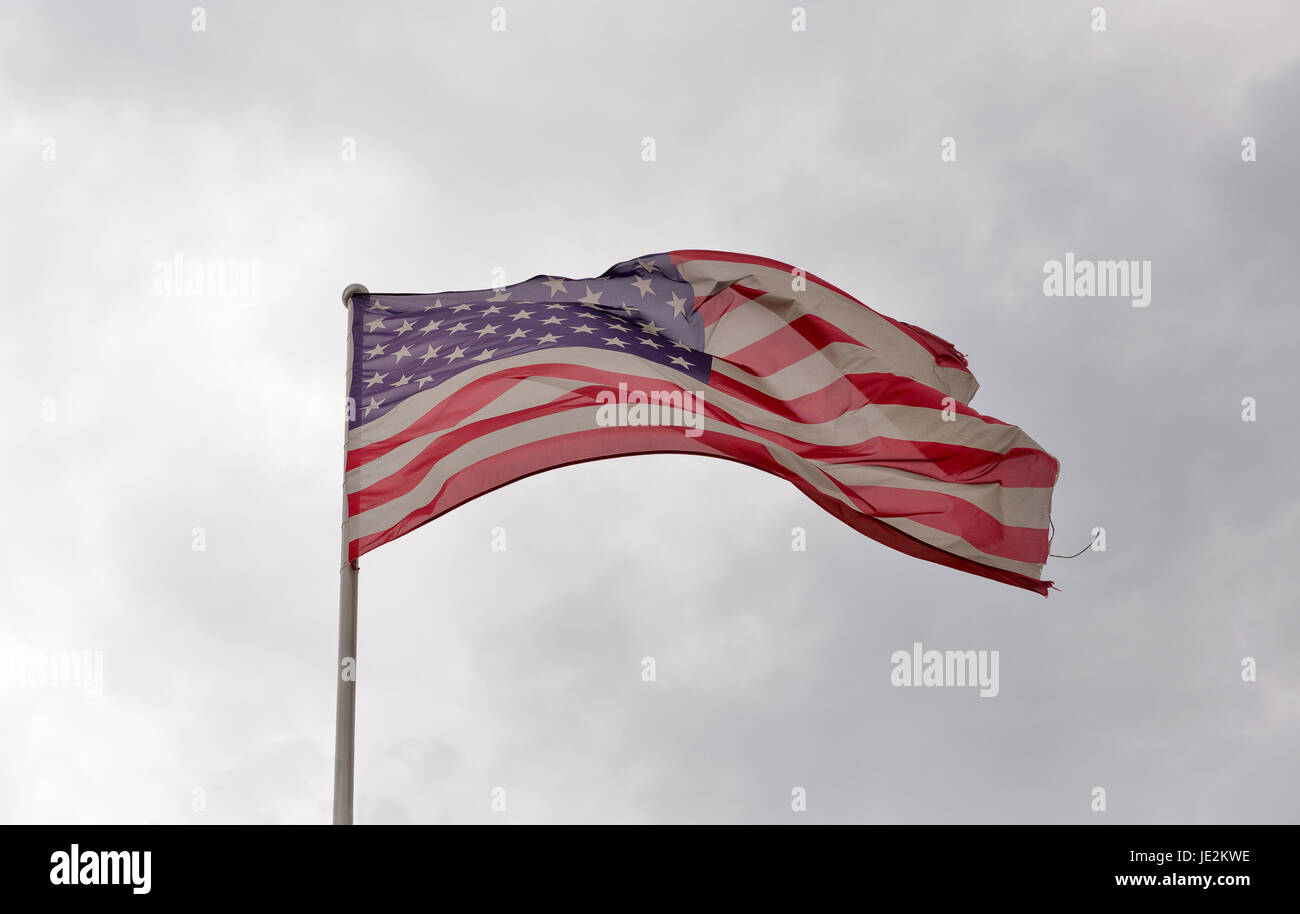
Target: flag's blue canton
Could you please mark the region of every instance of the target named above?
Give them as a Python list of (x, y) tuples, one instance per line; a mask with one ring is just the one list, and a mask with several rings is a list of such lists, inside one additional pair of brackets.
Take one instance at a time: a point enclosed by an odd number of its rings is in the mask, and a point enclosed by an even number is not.
[[(351, 428), (377, 419), (406, 398), (476, 365), (546, 349), (577, 347), (622, 351), (687, 374), (704, 384), (709, 377), (712, 358), (703, 352), (704, 326), (694, 309), (694, 290), (682, 278), (666, 253), (618, 263), (599, 278), (575, 280), (542, 275), (501, 289), (429, 294), (374, 294), (353, 296), (353, 360), (351, 394), (355, 407)], [(581, 358), (571, 353), (567, 360), (581, 365)]]

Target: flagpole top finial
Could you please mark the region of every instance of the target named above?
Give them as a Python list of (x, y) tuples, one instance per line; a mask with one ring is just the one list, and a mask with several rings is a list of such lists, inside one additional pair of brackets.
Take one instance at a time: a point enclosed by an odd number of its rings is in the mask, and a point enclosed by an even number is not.
[(342, 293), (342, 300), (345, 307), (349, 307), (352, 296), (356, 294), (369, 294), (367, 287), (359, 283), (352, 283), (345, 288)]

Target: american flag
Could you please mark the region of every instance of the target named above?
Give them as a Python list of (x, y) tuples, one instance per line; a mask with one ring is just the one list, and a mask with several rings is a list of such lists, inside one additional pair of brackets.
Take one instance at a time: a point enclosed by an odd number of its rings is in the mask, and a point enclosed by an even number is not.
[[(732, 459), (783, 477), (852, 528), (909, 555), (1045, 594), (1051, 584), (1040, 579), (1048, 551), (1050, 501), (1059, 463), (1019, 428), (978, 413), (967, 405), (979, 385), (954, 346), (918, 327), (884, 316), (823, 280), (775, 260), (717, 251), (682, 250), (625, 260), (590, 280), (540, 275), (500, 289), (424, 294), (357, 294), (351, 300), (350, 416), (347, 436), (345, 541), (352, 560), (495, 488), (540, 471), (598, 458), (647, 453), (695, 453)], [(673, 425), (609, 425), (598, 422), (598, 396), (622, 385), (641, 392), (702, 393), (703, 431), (692, 435)]]

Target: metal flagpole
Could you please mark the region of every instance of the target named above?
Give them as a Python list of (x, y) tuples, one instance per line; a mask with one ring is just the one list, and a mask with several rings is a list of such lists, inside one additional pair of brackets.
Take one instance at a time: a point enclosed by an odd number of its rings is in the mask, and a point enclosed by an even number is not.
[[(347, 500), (345, 483), (341, 532), (338, 662), (335, 674), (337, 678), (335, 762), (333, 804), (333, 824), (348, 825), (353, 824), (353, 805), (355, 726), (358, 566), (357, 562), (349, 560), (348, 549)], [(349, 319), (348, 348), (347, 395), (351, 397), (352, 351), (352, 295), (369, 293), (365, 286), (353, 283), (344, 289), (342, 297)], [(345, 416), (345, 454), (348, 420)], [(349, 415), (355, 406), (350, 404)]]

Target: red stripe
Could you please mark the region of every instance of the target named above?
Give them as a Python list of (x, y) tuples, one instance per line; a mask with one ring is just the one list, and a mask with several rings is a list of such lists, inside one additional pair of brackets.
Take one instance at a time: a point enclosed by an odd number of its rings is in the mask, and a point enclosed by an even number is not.
[[(830, 421), (851, 410), (871, 404), (912, 406), (940, 410), (950, 405), (957, 413), (1004, 426), (1005, 422), (984, 416), (962, 403), (945, 403), (950, 398), (911, 378), (885, 373), (853, 374), (837, 378), (821, 390), (789, 400), (780, 399), (714, 370), (707, 385), (791, 421), (809, 424)], [(646, 389), (681, 390), (670, 383), (665, 388), (654, 388), (654, 380), (566, 363), (548, 363), (509, 367), (477, 379), (435, 404), (429, 411), (389, 438), (348, 451), (345, 468), (353, 470), (420, 436), (453, 427), (526, 378), (543, 375), (597, 383), (608, 381), (610, 389), (616, 389), (619, 380), (652, 385)], [(1010, 485), (1047, 485), (1038, 475), (1026, 482), (1006, 481)], [(983, 455), (996, 453), (982, 450)]]
[(852, 492), (871, 506), (870, 515), (877, 517), (903, 517), (940, 531), (958, 536), (990, 555), (1032, 564), (1042, 564), (1047, 560), (1049, 536), (1046, 529), (1005, 525), (995, 517), (976, 505), (950, 494), (923, 490), (883, 486), (849, 486)]
[(844, 376), (864, 398), (864, 402), (879, 405), (895, 405), (928, 408), (940, 411), (950, 409), (956, 414), (977, 419), (989, 424), (1013, 427), (1010, 423), (981, 413), (950, 396), (910, 377), (881, 372), (848, 374)]
[(737, 284), (727, 287), (715, 293), (696, 297), (695, 312), (702, 317), (704, 326), (711, 326), (728, 313), (765, 294), (762, 290), (754, 290)]
[[(726, 382), (736, 385), (749, 393), (734, 394), (761, 404), (771, 411), (784, 415), (777, 404), (799, 404), (800, 420), (806, 423), (830, 421), (848, 410), (868, 405), (894, 405), (933, 409), (939, 412), (949, 408), (956, 414), (980, 420), (990, 424), (1012, 427), (1009, 423), (981, 413), (948, 395), (908, 376), (885, 372), (851, 373), (838, 376), (820, 390), (788, 400), (767, 395), (743, 380), (732, 378), (715, 370), (709, 384), (725, 392), (732, 393)], [(735, 365), (759, 378), (772, 376), (756, 374), (752, 366)], [(835, 406), (841, 403), (848, 404), (834, 412), (818, 406), (824, 404)], [(734, 364), (732, 357), (713, 356), (719, 361)]]
[[(875, 436), (839, 445), (817, 445), (742, 421), (723, 408), (706, 400), (701, 408), (708, 417), (741, 428), (784, 447), (802, 457), (830, 463), (871, 464), (909, 471), (928, 478), (957, 483), (995, 483), (1010, 487), (1053, 485), (1058, 469), (1056, 460), (1038, 449), (1012, 448), (1006, 454), (960, 445)], [(617, 391), (620, 381), (637, 390), (677, 392), (684, 388), (665, 380), (559, 363), (508, 369), (508, 379), (493, 374), (477, 380), (439, 402), (417, 425), (445, 427), (444, 413), (463, 419), (474, 412), (460, 403), (461, 396), (474, 405), (483, 399), (477, 386), (500, 388), (501, 380), (519, 381), (521, 372), (529, 377), (546, 371), (549, 376), (590, 382), (590, 386), (559, 395), (549, 403), (475, 421), (441, 434), (407, 463), (424, 469), (478, 436), (533, 418), (591, 404), (600, 390)], [(862, 397), (848, 379), (839, 379), (825, 390), (791, 401), (781, 401), (714, 372), (708, 385), (796, 422), (807, 422), (811, 415), (833, 412), (837, 415), (858, 405), (851, 396)], [(424, 474), (411, 481), (402, 473), (395, 473), (347, 496), (350, 514), (355, 515), (408, 492)], [(367, 454), (367, 463), (413, 438), (417, 434), (408, 429), (384, 441), (361, 448), (348, 455), (349, 470), (365, 464), (353, 461), (353, 454)]]
[[(1038, 487), (1054, 485), (1059, 468), (1055, 459), (1041, 450), (1026, 448), (1013, 448), (1004, 453), (953, 444), (878, 437), (838, 446), (808, 444), (777, 432), (750, 426), (731, 419), (731, 424), (738, 424), (798, 452), (802, 456), (834, 463), (869, 463), (895, 467), (939, 480), (974, 483), (997, 483), (1011, 487)], [(772, 397), (714, 370), (710, 378), (710, 387), (755, 404), (776, 415), (798, 422), (808, 422), (810, 416), (831, 411), (824, 407), (827, 402), (851, 408), (858, 390), (848, 378), (837, 380), (821, 391), (788, 401)], [(848, 410), (840, 409), (837, 416)]]
[[(601, 389), (617, 390), (619, 381), (627, 382), (630, 389), (682, 391), (681, 387), (667, 381), (630, 374), (618, 373), (565, 362), (559, 363), (549, 362), (508, 367), (476, 379), (441, 399), (408, 427), (383, 440), (349, 451), (346, 461), (346, 470), (353, 470), (416, 438), (454, 426), (521, 381), (540, 376), (588, 382), (601, 385)], [(557, 397), (565, 393), (557, 388)]]
[(406, 428), (381, 441), (350, 450), (346, 456), (346, 470), (352, 470), (417, 437), (454, 426), (496, 399), (528, 376), (513, 369), (504, 369), (478, 379), (461, 388), (454, 396), (443, 398)]
[(727, 354), (719, 356), (755, 375), (765, 377), (775, 373), (819, 351), (831, 343), (845, 342), (868, 348), (840, 328), (817, 315), (804, 314), (755, 342)]
[[(658, 427), (640, 428), (614, 427), (577, 432), (520, 446), (479, 461), (452, 476), (429, 503), (387, 530), (350, 541), (348, 554), (352, 560), (479, 496), (507, 484), (542, 471), (597, 459), (650, 452), (665, 453), (696, 453), (736, 460), (789, 480), (821, 507), (862, 533), (906, 554), (1046, 595), (1051, 583), (984, 565), (926, 544), (872, 517), (863, 514), (823, 493), (779, 464), (759, 446), (720, 433), (706, 432), (698, 439), (688, 439), (677, 429)], [(743, 458), (722, 452), (718, 446), (729, 442)]]
[(479, 420), (443, 434), (426, 446), (397, 472), (347, 495), (349, 516), (354, 516), (382, 505), (411, 491), (440, 460), (466, 444), (481, 436), (531, 419), (592, 405), (595, 392), (591, 387), (561, 394), (553, 401), (502, 415)]
[[(832, 480), (866, 512), (880, 516), (907, 516), (934, 528), (962, 536), (982, 551), (1018, 561), (1041, 563), (1046, 556), (1046, 532), (1038, 529), (1009, 527), (975, 506), (955, 496), (942, 493), (887, 487), (856, 487)], [(351, 517), (383, 505), (414, 490), (437, 463), (462, 446), (487, 433), (541, 417), (592, 405), (598, 392), (610, 388), (598, 384), (570, 392), (552, 402), (473, 423), (440, 436), (396, 472), (346, 496)], [(866, 461), (861, 455), (825, 461), (832, 463), (868, 464), (917, 471), (934, 463), (954, 472), (964, 469), (951, 459), (915, 458), (916, 443), (877, 439), (871, 442), (876, 453)], [(705, 403), (705, 410), (712, 418), (752, 432), (807, 459), (821, 459), (811, 452), (846, 449), (814, 448), (796, 440), (741, 423), (727, 413)], [(762, 445), (729, 436), (731, 457), (741, 450), (765, 457), (769, 454)], [(996, 483), (1001, 467), (991, 474), (982, 463), (978, 480), (951, 479), (956, 482)], [(666, 382), (652, 382), (645, 390), (681, 390)], [(1033, 469), (1039, 461), (1013, 457), (1012, 462), (1025, 462)], [(642, 386), (650, 379), (628, 378)], [(670, 430), (684, 438), (680, 429)], [(909, 502), (907, 493), (916, 493)]]
[[(929, 352), (937, 365), (956, 368), (970, 373), (966, 358), (949, 342), (922, 328), (894, 319), (875, 311), (851, 295), (811, 273), (804, 271), (806, 279), (858, 304), (882, 318), (910, 337)], [(797, 270), (792, 265), (762, 257), (710, 250), (680, 250), (669, 253), (675, 266), (693, 260), (727, 262), (758, 265), (780, 270), (789, 273)]]

